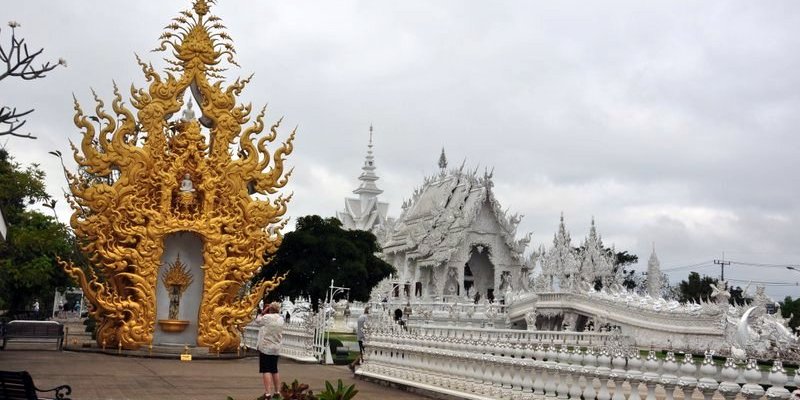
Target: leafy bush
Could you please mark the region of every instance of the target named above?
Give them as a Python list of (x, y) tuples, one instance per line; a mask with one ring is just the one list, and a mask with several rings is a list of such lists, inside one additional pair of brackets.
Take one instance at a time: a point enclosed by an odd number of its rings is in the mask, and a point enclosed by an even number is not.
[(339, 379), (336, 388), (334, 389), (333, 385), (328, 381), (325, 382), (326, 389), (318, 395), (319, 400), (349, 400), (355, 397), (358, 392), (355, 388), (355, 384), (345, 387), (341, 379)]
[(283, 382), (279, 393), (283, 400), (317, 400), (318, 398), (314, 396), (313, 391), (308, 390), (310, 386), (307, 384), (300, 384), (296, 379), (289, 385)]

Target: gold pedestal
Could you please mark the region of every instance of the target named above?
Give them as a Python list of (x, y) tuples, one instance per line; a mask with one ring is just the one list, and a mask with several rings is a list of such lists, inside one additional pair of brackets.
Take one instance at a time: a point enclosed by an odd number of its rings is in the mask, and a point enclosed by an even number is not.
[(187, 326), (189, 325), (189, 321), (185, 320), (158, 320), (158, 322), (162, 330), (162, 331), (170, 333), (178, 333), (184, 331)]

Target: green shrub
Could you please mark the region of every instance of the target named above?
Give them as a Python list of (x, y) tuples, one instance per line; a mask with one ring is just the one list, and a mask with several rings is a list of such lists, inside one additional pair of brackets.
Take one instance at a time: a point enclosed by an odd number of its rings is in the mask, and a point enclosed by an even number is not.
[(334, 389), (333, 385), (328, 381), (325, 382), (326, 389), (318, 395), (319, 400), (349, 400), (355, 397), (358, 392), (355, 388), (355, 384), (345, 387), (341, 379), (339, 379), (337, 383), (337, 387)]

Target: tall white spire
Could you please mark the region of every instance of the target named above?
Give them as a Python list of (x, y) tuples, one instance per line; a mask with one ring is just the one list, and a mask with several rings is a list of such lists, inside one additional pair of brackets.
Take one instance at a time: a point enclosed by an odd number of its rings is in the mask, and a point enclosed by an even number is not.
[(650, 296), (656, 298), (661, 297), (661, 275), (660, 264), (655, 251), (655, 246), (653, 243), (653, 249), (648, 262), (647, 277), (647, 291)]
[(369, 137), (368, 148), (361, 174), (358, 179), (361, 182), (358, 188), (353, 191), (354, 194), (358, 194), (363, 201), (369, 198), (373, 198), (382, 193), (383, 191), (376, 186), (376, 182), (379, 178), (375, 173), (375, 168), (373, 152), (373, 126), (370, 124), (369, 133)]
[(376, 186), (376, 182), (379, 178), (375, 173), (375, 163), (373, 153), (373, 128), (370, 124), (369, 133), (369, 139), (367, 152), (359, 179), (360, 185), (352, 192), (360, 196), (356, 198), (345, 198), (345, 207), (344, 211), (337, 212), (337, 217), (342, 223), (345, 229), (355, 229), (371, 231), (375, 233), (386, 224), (389, 203), (379, 201), (378, 197), (383, 191)]

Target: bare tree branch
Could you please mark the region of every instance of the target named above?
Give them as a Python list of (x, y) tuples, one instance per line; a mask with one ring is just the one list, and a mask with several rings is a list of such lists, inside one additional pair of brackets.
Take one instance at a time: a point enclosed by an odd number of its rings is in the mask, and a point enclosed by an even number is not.
[[(55, 63), (47, 61), (36, 67), (36, 58), (43, 53), (43, 48), (31, 53), (24, 39), (16, 36), (15, 29), (21, 25), (12, 20), (8, 24), (12, 30), (10, 46), (6, 47), (0, 44), (0, 63), (4, 64), (4, 68), (0, 70), (0, 80), (10, 77), (16, 77), (25, 80), (32, 80), (46, 77), (46, 74), (59, 66), (66, 66), (66, 60), (60, 59)], [(0, 136), (8, 135), (25, 138), (36, 139), (29, 133), (23, 134), (17, 131), (25, 125), (27, 121), (20, 118), (32, 113), (34, 109), (18, 112), (16, 107), (0, 106)]]

